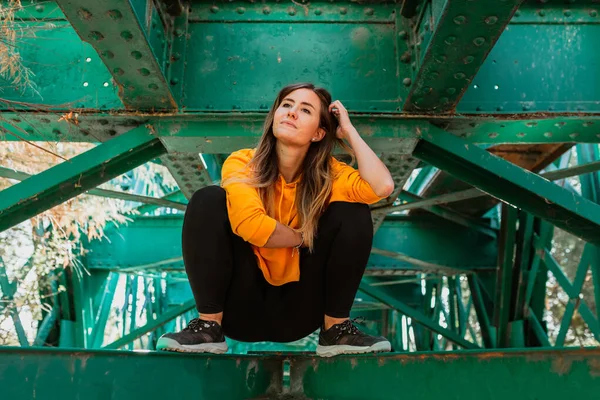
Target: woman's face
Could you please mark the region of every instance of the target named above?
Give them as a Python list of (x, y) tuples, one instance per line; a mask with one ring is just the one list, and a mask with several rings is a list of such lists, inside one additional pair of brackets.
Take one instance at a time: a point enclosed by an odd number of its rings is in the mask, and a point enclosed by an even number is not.
[(275, 110), (273, 126), (273, 131), (274, 135), (278, 140), (287, 145), (305, 146), (314, 141), (320, 140), (325, 136), (325, 131), (319, 128), (320, 122), (320, 113), (321, 103), (319, 98), (316, 93), (309, 89), (297, 89), (283, 98), (279, 107)]

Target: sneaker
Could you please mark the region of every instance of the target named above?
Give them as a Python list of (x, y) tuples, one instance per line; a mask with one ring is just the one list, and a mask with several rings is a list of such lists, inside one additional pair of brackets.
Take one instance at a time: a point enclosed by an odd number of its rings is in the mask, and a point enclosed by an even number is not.
[(176, 333), (168, 333), (163, 335), (157, 340), (156, 350), (170, 351), (200, 353), (207, 353), (222, 354), (229, 350), (220, 325), (213, 321), (207, 321), (197, 318), (190, 321), (189, 325), (181, 331)]
[(354, 325), (355, 320), (347, 320), (342, 323), (334, 325), (328, 330), (321, 329), (319, 336), (319, 342), (316, 350), (317, 356), (329, 357), (341, 354), (349, 354), (387, 352), (391, 351), (391, 343), (383, 337), (369, 335), (362, 332)]

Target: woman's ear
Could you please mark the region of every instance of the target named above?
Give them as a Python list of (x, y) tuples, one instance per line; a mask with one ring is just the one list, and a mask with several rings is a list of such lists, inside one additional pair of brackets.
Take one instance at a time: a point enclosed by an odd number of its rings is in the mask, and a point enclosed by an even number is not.
[(318, 128), (318, 129), (315, 136), (312, 139), (312, 141), (316, 142), (320, 141), (325, 137), (326, 133), (326, 131), (322, 128)]

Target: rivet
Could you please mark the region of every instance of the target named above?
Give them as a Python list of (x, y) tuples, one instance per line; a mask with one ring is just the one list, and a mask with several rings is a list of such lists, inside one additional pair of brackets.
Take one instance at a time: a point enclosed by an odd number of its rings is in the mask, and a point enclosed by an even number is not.
[(545, 16), (545, 12), (544, 10), (540, 10), (539, 12), (538, 10), (538, 14), (540, 17), (544, 17)]
[(585, 127), (588, 127), (594, 124), (594, 122), (592, 121), (587, 121), (582, 124), (584, 128)]
[(44, 10), (44, 6), (42, 5), (37, 5), (36, 8), (35, 8), (37, 12), (43, 12)]
[(148, 89), (149, 88), (153, 90), (157, 90), (158, 89), (158, 85), (154, 84), (156, 83), (152, 83), (148, 85)]
[(137, 51), (133, 51), (130, 53), (133, 58), (138, 60), (142, 58), (142, 56), (141, 52)]
[(434, 58), (434, 60), (438, 63), (444, 63), (447, 59), (448, 58), (444, 55), (436, 55)]
[(105, 119), (100, 119), (98, 122), (102, 125), (108, 125), (109, 123), (109, 121)]
[(417, 105), (421, 105), (423, 102), (423, 98), (416, 98), (414, 102), (416, 106)]
[(260, 107), (260, 109), (267, 109), (268, 108), (266, 104), (261, 104)]
[(210, 9), (212, 13), (217, 13), (219, 11), (219, 7), (215, 6), (212, 6)]
[(493, 132), (489, 134), (488, 133), (488, 137), (494, 139), (492, 138), (496, 138), (498, 135), (498, 133), (494, 132)]
[(523, 105), (522, 108), (523, 111), (529, 111), (529, 106), (525, 105)]
[(374, 14), (374, 10), (371, 8), (366, 8), (365, 10), (365, 14), (371, 16)]
[(177, 28), (176, 30), (175, 28), (174, 34), (175, 32), (175, 36), (180, 37), (184, 34), (184, 33), (183, 29), (179, 28)]
[(138, 71), (142, 76), (146, 76), (150, 75), (150, 71), (148, 69), (144, 68), (140, 68)]
[(428, 31), (430, 27), (429, 24), (430, 23), (425, 23), (424, 26), (425, 31)]
[(590, 16), (593, 17), (597, 17), (598, 14), (596, 10), (591, 10), (589, 13)]
[(114, 20), (120, 20), (122, 17), (122, 13), (118, 10), (111, 10), (107, 12), (108, 16)]
[(503, 107), (502, 106), (498, 106), (496, 109), (496, 111), (502, 111), (503, 109)]
[(117, 133), (117, 131), (113, 129), (109, 130), (108, 131), (109, 136), (115, 136)]
[(118, 75), (122, 75), (126, 72), (122, 69), (117, 67), (113, 69), (113, 72)]
[(172, 78), (170, 81), (171, 85), (177, 85), (179, 81), (178, 78)]
[(376, 110), (378, 109), (374, 106), (370, 106), (369, 109), (372, 110)]
[(102, 52), (102, 56), (108, 59), (110, 59), (114, 58), (114, 53), (108, 50), (106, 50)]
[(445, 91), (450, 95), (453, 95), (456, 91), (456, 89), (454, 88), (449, 88)]
[(41, 118), (40, 121), (44, 123), (49, 123), (51, 122), (50, 119), (46, 118)]
[(401, 62), (405, 63), (409, 63), (411, 59), (411, 55), (410, 52), (406, 51), (408, 52), (403, 53), (401, 57), (400, 58)]
[(495, 16), (488, 16), (490, 17), (486, 17), (484, 20), (486, 24), (491, 25), (495, 24), (498, 20), (499, 19)]
[(242, 108), (238, 105), (233, 105), (233, 107), (231, 107), (235, 110), (239, 110)]
[(466, 21), (466, 17), (461, 15), (460, 15), (454, 18), (454, 20), (455, 24), (460, 25), (465, 23)]
[(21, 123), (23, 121), (19, 118), (11, 118), (11, 120), (17, 123)]
[(485, 43), (485, 38), (483, 37), (478, 37), (474, 39), (473, 42), (476, 46), (480, 46)]
[(214, 109), (214, 106), (212, 105), (208, 105), (207, 104), (206, 109)]
[(463, 58), (464, 65), (465, 64), (469, 64), (473, 62), (474, 61), (474, 57), (472, 56), (467, 56)]
[(467, 76), (464, 73), (460, 72), (454, 74), (454, 78), (458, 80), (463, 79)]
[(564, 16), (566, 17), (570, 17), (572, 14), (573, 13), (569, 10), (565, 10), (564, 12)]
[(417, 65), (416, 62), (412, 62), (411, 64), (411, 68), (414, 70), (416, 70)]
[(177, 52), (172, 54), (172, 60), (174, 61), (178, 61), (181, 57), (180, 53)]
[(437, 79), (439, 77), (439, 73), (440, 72), (434, 71), (430, 73), (430, 77), (434, 79)]
[(61, 131), (59, 129), (55, 128), (52, 131), (52, 133), (55, 135), (60, 135), (61, 133)]
[(482, 111), (482, 107), (481, 106), (477, 106), (476, 109), (476, 111)]
[(521, 14), (520, 10), (516, 10), (514, 14), (514, 17), (519, 17)]
[(446, 44), (451, 44), (455, 42), (457, 38), (455, 37), (457, 36), (449, 36), (444, 40)]
[(104, 37), (101, 32), (95, 31), (91, 31), (88, 36), (91, 39), (98, 41), (100, 41), (104, 39)]
[(346, 9), (348, 8), (342, 7), (340, 9), (340, 14), (345, 15), (346, 15), (348, 10)]
[[(80, 19), (87, 20), (91, 19), (93, 17), (92, 13), (88, 10), (84, 8), (81, 8), (77, 10), (77, 14)], [(42, 9), (43, 11), (43, 8)]]
[(319, 15), (318, 16), (322, 14), (322, 11), (320, 9), (316, 9), (318, 10), (315, 10), (315, 15)]
[(406, 39), (407, 37), (407, 32), (405, 31), (400, 31), (399, 34), (398, 34), (401, 39)]
[(133, 34), (129, 31), (122, 31), (120, 35), (124, 40), (129, 41), (133, 38)]
[(548, 138), (552, 137), (552, 132), (545, 132), (543, 135)]
[(296, 13), (296, 9), (292, 7), (289, 7), (288, 9), (288, 13), (290, 16), (294, 16)]
[(569, 136), (572, 138), (577, 138), (579, 135), (579, 133), (575, 133), (577, 132), (570, 134)]
[(246, 10), (245, 9), (244, 7), (238, 7), (236, 10), (237, 13), (240, 14), (244, 14)]
[(271, 11), (270, 7), (264, 7), (263, 10), (263, 14), (268, 15), (272, 12)]
[(446, 97), (442, 97), (441, 99), (440, 97), (440, 102), (443, 104), (447, 104), (449, 101), (450, 100)]
[(516, 136), (520, 138), (526, 137), (524, 136), (527, 135), (523, 132), (518, 132)]
[(403, 81), (402, 81), (405, 86), (410, 86), (412, 83), (412, 79), (407, 77), (408, 78), (404, 78)]

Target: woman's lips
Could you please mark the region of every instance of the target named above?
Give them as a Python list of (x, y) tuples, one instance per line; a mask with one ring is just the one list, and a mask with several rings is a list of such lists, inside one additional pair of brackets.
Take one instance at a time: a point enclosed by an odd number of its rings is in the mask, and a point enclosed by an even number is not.
[(284, 121), (280, 123), (283, 124), (288, 125), (290, 126), (296, 128), (296, 125), (288, 121)]

